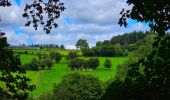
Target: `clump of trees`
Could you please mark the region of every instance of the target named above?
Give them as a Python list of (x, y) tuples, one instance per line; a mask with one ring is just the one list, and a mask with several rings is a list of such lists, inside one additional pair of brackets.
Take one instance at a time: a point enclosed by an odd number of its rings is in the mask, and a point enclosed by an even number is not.
[(50, 53), (50, 55), (46, 54), (37, 53), (39, 54), (37, 54), (38, 58), (39, 59), (33, 58), (31, 62), (23, 65), (23, 69), (24, 68), (28, 70), (36, 70), (43, 69), (48, 68), (46, 69), (51, 69), (52, 65), (53, 67), (54, 61), (52, 60), (55, 60), (55, 62), (59, 62), (61, 59), (61, 55), (60, 54), (55, 52), (53, 56), (53, 53)]
[(104, 92), (103, 89), (101, 81), (97, 78), (93, 76), (89, 76), (83, 75), (77, 73), (73, 73), (73, 74), (66, 75), (59, 84), (55, 85), (53, 91), (54, 99), (57, 100), (74, 100), (72, 99), (77, 100), (100, 100), (100, 99)]
[(87, 60), (85, 60), (81, 58), (77, 58), (70, 60), (70, 61), (68, 65), (68, 67), (72, 69), (72, 70), (76, 70), (89, 69), (93, 69), (93, 70), (97, 69), (97, 68), (99, 65), (99, 59), (97, 58), (91, 58)]
[(112, 64), (111, 60), (109, 59), (105, 59), (104, 66), (106, 68), (111, 68)]

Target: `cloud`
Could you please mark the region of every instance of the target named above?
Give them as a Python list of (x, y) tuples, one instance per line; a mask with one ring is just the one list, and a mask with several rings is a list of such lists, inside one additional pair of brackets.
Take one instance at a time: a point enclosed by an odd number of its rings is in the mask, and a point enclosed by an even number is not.
[(97, 41), (101, 41), (109, 39), (115, 35), (122, 34), (126, 32), (130, 32), (136, 30), (147, 30), (148, 28), (145, 24), (141, 23), (132, 23), (129, 28), (120, 27), (118, 24), (118, 20), (120, 17), (119, 12), (120, 12), (122, 8), (131, 8), (126, 5), (126, 0), (61, 0), (64, 2), (67, 9), (62, 13), (59, 19), (57, 19), (57, 23), (60, 24), (58, 28), (52, 30), (50, 35), (45, 34), (41, 25), (36, 32), (33, 27), (25, 27), (24, 24), (26, 20), (22, 18), (22, 15), (24, 7), (26, 2), (32, 2), (32, 0), (21, 0), (20, 5), (16, 4), (15, 0), (11, 0), (13, 4), (14, 5), (10, 7), (0, 8), (0, 16), (2, 20), (2, 22), (0, 22), (0, 27), (3, 31), (7, 32), (8, 42), (12, 44), (21, 44), (26, 43), (24, 44), (38, 43), (47, 44), (52, 43), (62, 45), (60, 44), (64, 44), (67, 48), (75, 49), (75, 44), (78, 39), (82, 38), (87, 40), (90, 46), (90, 47), (94, 46)]

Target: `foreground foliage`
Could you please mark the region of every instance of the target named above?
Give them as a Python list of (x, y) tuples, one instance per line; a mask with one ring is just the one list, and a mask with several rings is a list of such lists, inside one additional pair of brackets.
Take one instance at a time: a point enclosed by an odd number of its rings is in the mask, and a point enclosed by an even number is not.
[(8, 49), (7, 38), (2, 36), (4, 35), (3, 32), (0, 32), (0, 83), (5, 85), (1, 86), (0, 87), (0, 95), (2, 99), (21, 99), (23, 100), (27, 98), (28, 96), (28, 91), (31, 91), (35, 89), (35, 85), (30, 85), (30, 79), (25, 76), (25, 71), (21, 68), (20, 64), (21, 66), (19, 55), (15, 55), (12, 51), (13, 50)]
[(76, 73), (72, 73), (74, 74), (70, 74), (64, 77), (62, 81), (57, 85), (54, 88), (54, 92), (53, 90), (55, 100), (99, 100), (101, 97), (103, 93), (103, 89), (101, 85), (101, 82), (96, 78), (92, 76), (87, 76)]

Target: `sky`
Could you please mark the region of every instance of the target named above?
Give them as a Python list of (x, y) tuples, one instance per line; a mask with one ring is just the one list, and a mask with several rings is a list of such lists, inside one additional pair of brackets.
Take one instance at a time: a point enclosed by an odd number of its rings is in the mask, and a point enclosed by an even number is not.
[(0, 7), (0, 16), (1, 20), (0, 25), (0, 29), (7, 33), (6, 36), (8, 40), (8, 41), (11, 45), (28, 44), (60, 44), (58, 45), (64, 44), (67, 49), (74, 49), (76, 43), (78, 39), (86, 39), (91, 47), (94, 46), (97, 41), (109, 40), (110, 39), (114, 36), (128, 32), (139, 31), (144, 31), (149, 30), (148, 25), (144, 23), (142, 23), (132, 20), (128, 20), (128, 26), (127, 28), (118, 26), (118, 22), (122, 8), (126, 8), (128, 9), (132, 7), (126, 5), (126, 0), (61, 0), (59, 1), (64, 2), (66, 9), (65, 11), (61, 13), (60, 19), (56, 19), (59, 26), (57, 29), (53, 29), (49, 35), (48, 35), (42, 30), (41, 26), (39, 27), (37, 31), (35, 31), (33, 27), (26, 27), (24, 26), (26, 21), (26, 19), (22, 18), (22, 15), (24, 7), (27, 2), (31, 4), (32, 0), (11, 0), (13, 6), (9, 7), (5, 7), (5, 8)]

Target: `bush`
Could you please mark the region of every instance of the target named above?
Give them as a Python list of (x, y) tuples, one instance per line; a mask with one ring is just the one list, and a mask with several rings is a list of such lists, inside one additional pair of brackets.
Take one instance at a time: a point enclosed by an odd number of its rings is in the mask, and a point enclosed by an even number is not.
[(97, 58), (90, 58), (87, 62), (89, 68), (94, 69), (96, 69), (99, 65), (99, 59)]
[(42, 69), (45, 69), (46, 65), (46, 63), (44, 59), (43, 58), (40, 62), (40, 65)]
[(107, 68), (111, 68), (112, 64), (111, 60), (110, 59), (106, 59), (104, 63), (104, 67)]
[(62, 58), (62, 55), (61, 54), (57, 52), (56, 54), (55, 52), (55, 57), (54, 58), (55, 62), (59, 62)]
[(76, 58), (74, 59), (73, 59), (70, 61), (68, 66), (72, 69), (78, 69), (82, 68), (85, 61), (83, 60), (85, 59), (80, 58)]
[(30, 65), (31, 70), (38, 70), (40, 65), (38, 60), (35, 58), (33, 58), (30, 64)]
[(22, 67), (27, 70), (32, 70), (31, 65), (31, 63), (27, 63), (22, 66)]
[(77, 52), (69, 52), (69, 53), (66, 58), (67, 60), (68, 58), (68, 60), (77, 58), (78, 56)]
[(53, 63), (51, 59), (47, 58), (43, 60), (45, 60), (45, 63), (48, 69), (52, 69), (51, 68), (53, 65)]
[(90, 49), (82, 49), (82, 55), (87, 57), (91, 57), (95, 56), (95, 54), (94, 50)]
[(56, 52), (52, 51), (54, 52), (50, 52), (50, 57), (53, 61), (55, 58), (55, 56)]
[(100, 100), (100, 99), (103, 94), (103, 88), (101, 84), (101, 81), (95, 77), (91, 76), (89, 76), (81, 75), (77, 73), (72, 73), (74, 74), (70, 74), (66, 76), (65, 76), (59, 84), (54, 86), (54, 90), (53, 91), (55, 98), (55, 100)]

